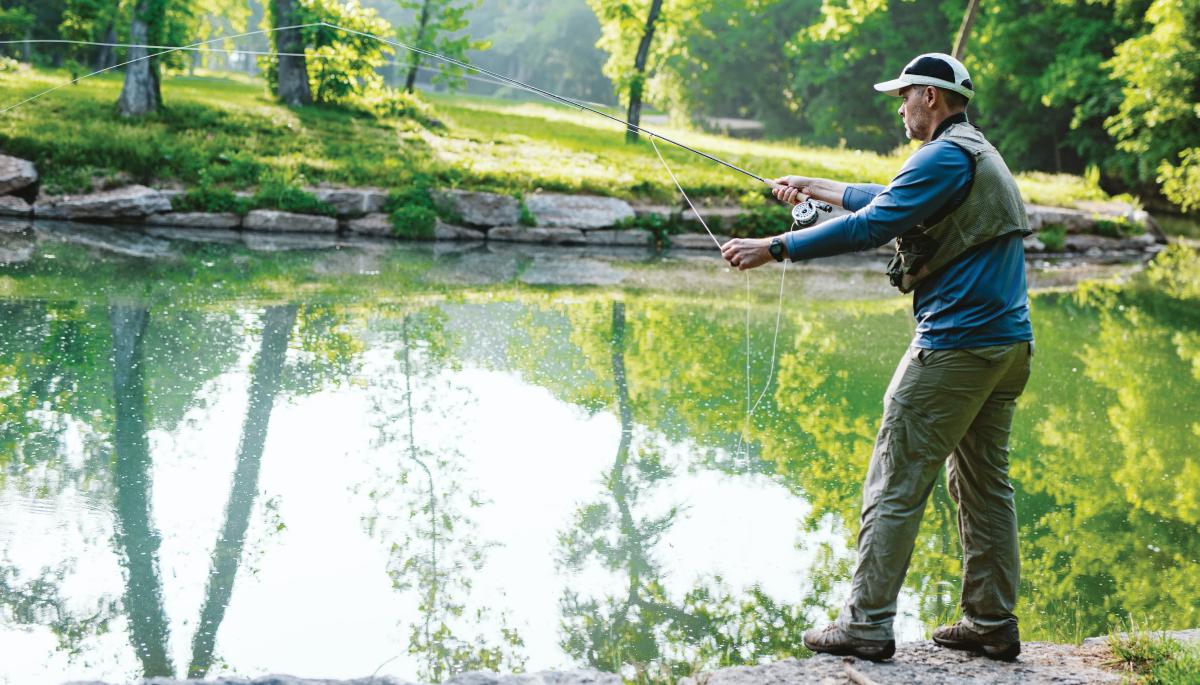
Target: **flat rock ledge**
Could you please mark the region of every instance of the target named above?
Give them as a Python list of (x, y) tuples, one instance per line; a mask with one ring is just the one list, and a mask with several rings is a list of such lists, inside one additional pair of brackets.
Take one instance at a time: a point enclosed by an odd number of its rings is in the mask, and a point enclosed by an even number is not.
[[(490, 672), (470, 672), (459, 675), (447, 681), (441, 685), (623, 685), (623, 681), (615, 674), (586, 670), (511, 675), (502, 675)], [(178, 680), (162, 677), (135, 681), (140, 685), (419, 685), (410, 681), (400, 680), (389, 676), (369, 677), (346, 680), (306, 679), (283, 675), (271, 675), (252, 679), (223, 677), (203, 680)], [(73, 681), (65, 685), (108, 685), (99, 681)]]
[(789, 659), (763, 666), (728, 668), (681, 680), (678, 685), (797, 685), (815, 683), (823, 685), (943, 685), (980, 684), (1013, 685), (1024, 684), (1085, 685), (1123, 682), (1120, 674), (1103, 666), (1111, 657), (1105, 642), (1080, 646), (1033, 642), (1022, 643), (1022, 656), (1014, 663), (997, 662), (978, 655), (942, 648), (929, 641), (900, 644), (893, 660), (877, 663), (854, 658), (823, 655), (801, 660)]

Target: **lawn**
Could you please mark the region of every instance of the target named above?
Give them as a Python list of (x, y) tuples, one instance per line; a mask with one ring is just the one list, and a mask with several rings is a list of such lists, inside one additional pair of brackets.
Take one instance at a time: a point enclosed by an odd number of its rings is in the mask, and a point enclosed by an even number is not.
[[(586, 192), (650, 201), (676, 201), (677, 193), (648, 143), (625, 145), (621, 125), (566, 106), (437, 94), (425, 96), (427, 110), (421, 118), (385, 117), (328, 107), (288, 108), (271, 101), (262, 84), (242, 78), (172, 77), (163, 82), (164, 112), (139, 121), (122, 121), (114, 113), (121, 86), (120, 75), (104, 75), (61, 89), (0, 116), (0, 151), (36, 161), (49, 192), (80, 192), (101, 178), (239, 189), (255, 187), (268, 180), (298, 185), (326, 182), (400, 189), (422, 177), (441, 185), (526, 193), (539, 189)], [(908, 148), (889, 155), (851, 150), (807, 147), (796, 141), (748, 141), (665, 126), (659, 131), (767, 178), (788, 173), (885, 184), (907, 157)], [(658, 144), (689, 194), (718, 201), (754, 202), (764, 194), (762, 184), (696, 155), (662, 142)], [(1067, 206), (1079, 201), (1106, 197), (1095, 185), (1078, 176), (1031, 173), (1017, 176), (1028, 202)], [(68, 80), (64, 71), (31, 70), (0, 73), (0, 108)]]

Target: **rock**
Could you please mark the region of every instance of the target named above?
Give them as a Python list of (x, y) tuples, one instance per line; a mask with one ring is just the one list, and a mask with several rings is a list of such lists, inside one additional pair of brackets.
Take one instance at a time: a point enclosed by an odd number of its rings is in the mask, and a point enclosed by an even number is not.
[(636, 217), (656, 216), (665, 221), (679, 219), (682, 211), (680, 207), (667, 205), (633, 205), (633, 209)]
[[(462, 673), (444, 682), (443, 685), (623, 685), (619, 675), (594, 671), (577, 670), (570, 671), (507, 675), (480, 671)], [(143, 685), (416, 685), (390, 676), (375, 676), (349, 680), (309, 679), (283, 675), (269, 675), (254, 678), (236, 677), (219, 677), (201, 680), (197, 679), (180, 680), (164, 677), (158, 677), (137, 681)], [(106, 685), (98, 681), (73, 681), (64, 685)]]
[(1067, 235), (1064, 241), (1064, 249), (1069, 252), (1099, 253), (1105, 251), (1121, 250), (1122, 243), (1120, 239), (1103, 236), (1087, 234), (1079, 234), (1077, 235)]
[(1035, 236), (1030, 236), (1025, 238), (1024, 239), (1024, 248), (1026, 252), (1042, 252), (1046, 251), (1046, 247), (1044, 243)]
[(171, 205), (167, 198), (159, 191), (140, 185), (133, 185), (119, 189), (84, 195), (59, 197), (37, 202), (34, 206), (34, 215), (39, 218), (77, 220), (141, 219), (154, 214), (171, 212)]
[(31, 221), (27, 220), (8, 219), (0, 218), (0, 234), (7, 233), (20, 233), (25, 231), (31, 227)]
[(176, 212), (175, 212), (157, 214), (147, 218), (146, 223), (157, 226), (188, 228), (229, 229), (235, 229), (241, 227), (242, 219), (239, 215), (231, 213)]
[(263, 252), (270, 252), (300, 250), (320, 250), (334, 248), (340, 244), (335, 235), (321, 234), (289, 234), (249, 233), (243, 232), (241, 236), (244, 243), (251, 250)]
[(690, 249), (706, 249), (719, 251), (719, 247), (717, 243), (723, 244), (730, 239), (728, 236), (716, 235), (716, 243), (714, 242), (713, 237), (706, 233), (684, 233), (670, 236), (669, 243), (671, 248)]
[(331, 217), (292, 213), (275, 210), (253, 210), (245, 217), (242, 224), (243, 228), (248, 231), (314, 233), (336, 234), (338, 229), (338, 223), (336, 219)]
[(469, 228), (447, 224), (439, 220), (435, 228), (435, 240), (442, 240), (481, 241), (486, 240), (486, 234), (481, 231)]
[(644, 246), (648, 247), (654, 245), (654, 235), (648, 231), (643, 229), (631, 229), (627, 230), (600, 230), (590, 231), (585, 234), (587, 245)]
[(767, 665), (724, 668), (697, 677), (680, 679), (679, 685), (760, 685), (764, 683), (779, 685), (799, 685), (813, 683), (844, 685), (854, 683), (859, 685), (903, 683), (915, 685), (947, 685), (965, 683), (1056, 685), (1083, 685), (1087, 683), (1122, 683), (1120, 674), (1103, 668), (1102, 664), (1112, 656), (1103, 648), (1030, 642), (1024, 643), (1021, 657), (1016, 662), (998, 662), (967, 652), (945, 649), (928, 642), (900, 644), (893, 660), (872, 662), (854, 658), (819, 655), (803, 660), (787, 659)]
[(320, 187), (316, 188), (307, 188), (318, 200), (328, 203), (336, 209), (339, 216), (345, 217), (365, 215), (380, 212), (386, 203), (388, 196), (387, 192), (381, 189), (373, 188)]
[(583, 244), (585, 240), (583, 231), (572, 228), (546, 228), (540, 227), (530, 228), (522, 226), (504, 226), (494, 228), (487, 233), (488, 240), (548, 244)]
[(1149, 249), (1159, 244), (1158, 238), (1150, 232), (1147, 232), (1131, 238), (1125, 239), (1120, 242), (1120, 246), (1124, 249), (1143, 250)]
[(548, 257), (537, 259), (521, 273), (520, 281), (532, 285), (613, 285), (621, 282), (625, 276), (605, 262), (593, 259), (579, 258)]
[(148, 235), (159, 238), (189, 242), (224, 244), (242, 244), (242, 232), (228, 229), (204, 229), (158, 226), (149, 226), (145, 230)]
[(488, 228), (500, 226), (510, 226), (518, 223), (520, 216), (520, 204), (514, 197), (492, 193), (447, 189), (433, 192), (433, 200), (444, 211), (460, 218), (462, 223), (471, 226)]
[(14, 196), (2, 196), (0, 199), (0, 216), (6, 216), (27, 217), (32, 215), (32, 206), (22, 198)]
[(394, 227), (390, 216), (382, 213), (371, 213), (364, 217), (352, 220), (346, 223), (348, 231), (355, 234), (395, 238)]
[(538, 193), (525, 197), (526, 206), (535, 217), (539, 227), (567, 227), (585, 230), (613, 227), (623, 221), (634, 218), (634, 211), (627, 202), (614, 198), (597, 196)]
[(0, 264), (14, 264), (28, 261), (34, 256), (35, 242), (28, 237), (20, 234), (10, 234), (0, 234)]
[(148, 259), (172, 259), (176, 257), (176, 253), (170, 242), (149, 235), (139, 229), (129, 227), (121, 228), (54, 221), (42, 221), (32, 225), (40, 238), (81, 245), (125, 256)]
[(186, 194), (186, 191), (178, 189), (159, 189), (160, 194), (169, 201), (174, 209), (177, 200)]
[(5, 155), (0, 155), (0, 196), (23, 190), (37, 183), (39, 176), (35, 166), (32, 162), (22, 159)]

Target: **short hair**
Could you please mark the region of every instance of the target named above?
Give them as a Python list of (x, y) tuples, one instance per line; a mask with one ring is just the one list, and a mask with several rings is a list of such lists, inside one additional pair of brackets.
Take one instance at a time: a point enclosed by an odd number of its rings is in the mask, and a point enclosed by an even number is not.
[(969, 101), (967, 97), (957, 92), (942, 88), (937, 88), (942, 94), (951, 109), (966, 109)]

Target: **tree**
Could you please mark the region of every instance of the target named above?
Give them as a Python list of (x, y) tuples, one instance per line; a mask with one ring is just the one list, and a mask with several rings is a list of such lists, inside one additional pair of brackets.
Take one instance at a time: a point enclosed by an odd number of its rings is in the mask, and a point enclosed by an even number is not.
[(278, 30), (271, 34), (275, 47), (279, 53), (291, 53), (278, 55), (277, 60), (276, 95), (283, 103), (293, 106), (312, 105), (313, 99), (309, 83), (305, 53), (304, 37), (300, 30), (294, 29), (278, 31), (284, 27), (301, 24), (300, 0), (271, 0), (271, 12), (273, 27)]
[[(116, 24), (118, 4), (104, 0), (68, 0), (59, 29), (63, 38), (72, 40), (116, 43)], [(72, 46), (71, 52), (77, 61), (89, 64), (94, 69), (100, 69), (112, 65), (114, 55), (113, 48), (106, 46)]]
[[(118, 102), (118, 113), (124, 117), (140, 116), (156, 112), (162, 102), (159, 67), (156, 61), (148, 57), (148, 50), (143, 47), (131, 47), (127, 58), (132, 62), (125, 67), (125, 80)], [(161, 36), (169, 0), (138, 0), (135, 6), (129, 32), (129, 42), (138, 45), (148, 44)]]
[(211, 666), (217, 631), (224, 617), (233, 589), (253, 508), (258, 492), (258, 479), (272, 410), (279, 386), (287, 350), (288, 339), (297, 318), (297, 304), (270, 307), (266, 312), (260, 352), (253, 368), (245, 420), (238, 448), (237, 463), (226, 510), (225, 523), (214, 547), (208, 585), (192, 645), (192, 658), (188, 670), (188, 678), (204, 678)]
[[(634, 126), (639, 126), (644, 101), (672, 102), (676, 113), (682, 109), (678, 79), (672, 79), (673, 72), (658, 69), (665, 60), (680, 49), (683, 30), (695, 16), (697, 3), (686, 0), (673, 0), (667, 4), (662, 0), (587, 0), (602, 25), (602, 36), (598, 45), (610, 54), (603, 71), (613, 82), (621, 99), (627, 106), (627, 121)], [(627, 143), (637, 141), (637, 130), (631, 126), (626, 132)]]
[[(460, 61), (466, 61), (467, 50), (484, 50), (490, 46), (486, 41), (472, 41), (465, 30), (469, 24), (465, 12), (478, 6), (482, 0), (398, 0), (400, 7), (407, 10), (419, 10), (416, 23), (402, 26), (396, 31), (400, 41), (425, 51), (438, 53)], [(411, 93), (414, 89), (417, 75), (423, 61), (423, 55), (410, 50), (404, 91)], [(453, 88), (461, 86), (461, 70), (448, 66), (440, 70), (433, 80)]]
[(1200, 208), (1200, 105), (1200, 5), (1199, 0), (1155, 0), (1145, 13), (1146, 32), (1119, 45), (1112, 58), (1105, 64), (1120, 87), (1121, 98), (1118, 111), (1105, 121), (1105, 127), (1116, 140), (1118, 149), (1136, 159), (1134, 180), (1143, 183), (1160, 182), (1166, 197), (1186, 211)]
[(962, 23), (955, 38), (954, 44), (952, 50), (952, 55), (957, 59), (961, 61), (965, 55), (967, 45), (971, 32), (972, 26), (977, 16), (979, 8), (979, 0), (968, 0), (968, 5), (963, 17)]
[(279, 54), (267, 60), (268, 81), (282, 102), (295, 106), (317, 103), (343, 103), (383, 87), (383, 80), (378, 71), (393, 52), (392, 47), (370, 36), (384, 36), (391, 32), (390, 24), (373, 9), (363, 8), (357, 0), (274, 0), (271, 7), (273, 23), (275, 27), (304, 26), (271, 34), (274, 47)]

